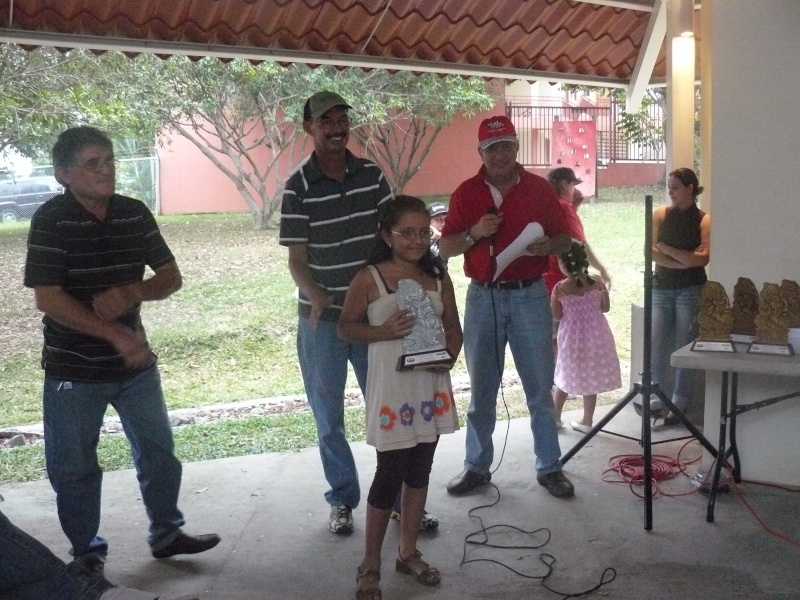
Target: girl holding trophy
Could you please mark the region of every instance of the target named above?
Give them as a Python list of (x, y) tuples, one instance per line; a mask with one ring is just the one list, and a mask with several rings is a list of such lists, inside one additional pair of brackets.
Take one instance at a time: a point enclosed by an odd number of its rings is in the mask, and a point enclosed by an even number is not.
[(367, 442), (377, 450), (377, 468), (368, 496), (366, 523), (366, 549), (357, 577), (357, 600), (379, 600), (382, 594), (379, 587), (382, 545), (395, 498), (402, 488), (401, 534), (395, 565), (398, 572), (411, 575), (423, 585), (434, 586), (440, 582), (440, 572), (425, 562), (416, 547), (434, 453), (440, 435), (456, 431), (458, 424), (449, 371), (461, 349), (463, 339), (452, 282), (441, 262), (430, 251), (430, 217), (423, 200), (401, 195), (383, 206), (373, 251), (366, 267), (357, 273), (349, 287), (338, 326), (338, 333), (345, 341), (369, 343), (369, 362), (365, 401)]

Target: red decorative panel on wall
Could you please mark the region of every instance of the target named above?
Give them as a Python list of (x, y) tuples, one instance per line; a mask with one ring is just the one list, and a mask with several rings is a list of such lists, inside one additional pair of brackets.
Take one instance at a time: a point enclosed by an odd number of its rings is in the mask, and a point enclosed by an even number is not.
[(568, 167), (574, 170), (578, 178), (583, 180), (583, 183), (577, 186), (586, 197), (596, 196), (597, 188), (596, 166), (597, 164), (596, 123), (590, 119), (585, 121), (556, 121), (553, 125), (551, 148), (551, 168)]

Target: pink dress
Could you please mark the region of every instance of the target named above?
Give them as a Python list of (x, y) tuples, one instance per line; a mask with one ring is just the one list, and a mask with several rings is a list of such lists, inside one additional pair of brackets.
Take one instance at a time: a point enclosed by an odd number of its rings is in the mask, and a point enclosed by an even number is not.
[(590, 395), (610, 391), (621, 387), (621, 372), (613, 335), (602, 309), (602, 290), (598, 285), (597, 289), (589, 289), (582, 295), (563, 295), (559, 297), (563, 310), (557, 336), (558, 352), (555, 371), (555, 383), (562, 390), (573, 395)]

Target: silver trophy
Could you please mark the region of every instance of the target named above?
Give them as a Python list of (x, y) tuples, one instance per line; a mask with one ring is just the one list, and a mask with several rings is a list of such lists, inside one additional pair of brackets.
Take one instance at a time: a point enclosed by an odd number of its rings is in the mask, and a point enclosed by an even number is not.
[(410, 279), (403, 279), (398, 282), (398, 288), (396, 294), (398, 308), (409, 310), (415, 318), (414, 324), (411, 331), (403, 340), (403, 347), (404, 353), (398, 358), (397, 371), (417, 369), (432, 368), (451, 365), (453, 361), (453, 356), (446, 348), (445, 336), (441, 320), (436, 313), (426, 292), (418, 282)]

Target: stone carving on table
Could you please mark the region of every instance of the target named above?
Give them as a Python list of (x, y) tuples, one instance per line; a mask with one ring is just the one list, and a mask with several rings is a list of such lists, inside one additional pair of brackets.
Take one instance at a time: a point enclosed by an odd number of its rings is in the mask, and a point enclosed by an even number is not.
[(708, 281), (704, 286), (701, 294), (698, 321), (700, 326), (699, 339), (710, 341), (729, 341), (734, 321), (726, 291), (720, 283), (715, 281)]
[(398, 308), (409, 310), (415, 318), (411, 331), (403, 340), (403, 354), (398, 358), (397, 370), (401, 371), (421, 368), (426, 369), (448, 367), (452, 364), (453, 358), (450, 352), (446, 349), (445, 336), (441, 320), (436, 313), (426, 292), (418, 282), (410, 279), (400, 279), (398, 283), (396, 297)]
[(759, 296), (755, 284), (749, 278), (739, 277), (734, 287), (733, 298), (732, 313), (734, 320), (732, 332), (749, 336), (755, 336), (756, 330), (755, 319), (759, 311)]
[(779, 284), (766, 282), (762, 288), (759, 298), (759, 313), (755, 319), (756, 327), (756, 340), (747, 352), (786, 355), (791, 355), (791, 350), (788, 344), (788, 333), (790, 317), (788, 304)]
[(788, 328), (800, 328), (800, 286), (796, 281), (783, 279), (780, 287), (786, 303), (788, 312)]

